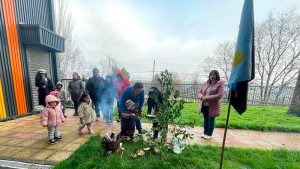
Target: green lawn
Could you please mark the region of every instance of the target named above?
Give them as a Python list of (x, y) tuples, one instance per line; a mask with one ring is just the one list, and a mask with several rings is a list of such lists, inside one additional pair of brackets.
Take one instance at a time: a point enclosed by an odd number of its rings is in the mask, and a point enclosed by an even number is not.
[[(164, 150), (164, 156), (159, 157), (151, 152), (147, 152), (145, 156), (137, 159), (133, 159), (129, 156), (133, 151), (139, 148), (142, 148), (142, 143), (136, 142), (124, 143), (125, 150), (123, 156), (117, 155), (112, 155), (108, 157), (102, 157), (102, 149), (100, 145), (100, 136), (93, 136), (86, 144), (82, 146), (68, 159), (55, 166), (55, 169), (66, 169), (70, 168), (74, 169), (107, 168), (119, 169), (124, 168), (139, 169), (137, 168), (150, 169), (170, 169), (168, 168), (197, 169), (204, 168), (206, 169), (219, 167), (219, 158), (220, 147), (202, 146), (191, 146), (183, 151), (183, 153), (178, 155), (173, 153), (172, 151)], [(281, 150), (264, 150), (252, 149), (230, 148), (226, 148), (223, 168), (233, 169), (234, 168), (300, 168), (300, 151), (292, 151), (280, 149)]]
[[(231, 113), (229, 125), (229, 128), (244, 129), (248, 129), (266, 131), (271, 131), (294, 132), (300, 132), (300, 117), (292, 116), (287, 114), (288, 108), (286, 107), (259, 106), (258, 106), (248, 106), (247, 111), (243, 115), (239, 115), (232, 107), (231, 109)], [(198, 104), (196, 103), (186, 103), (182, 112), (182, 117), (176, 120), (176, 124), (188, 125), (192, 125), (194, 122), (196, 126), (203, 126), (203, 118), (202, 114), (197, 114)], [(217, 118), (216, 123), (216, 127), (222, 128), (225, 127), (226, 118), (227, 112), (227, 108), (228, 106), (224, 104), (222, 107), (222, 111), (221, 116)], [(144, 106), (143, 108), (144, 116), (147, 111), (147, 106)], [(147, 119), (143, 118), (143, 122), (151, 122)]]

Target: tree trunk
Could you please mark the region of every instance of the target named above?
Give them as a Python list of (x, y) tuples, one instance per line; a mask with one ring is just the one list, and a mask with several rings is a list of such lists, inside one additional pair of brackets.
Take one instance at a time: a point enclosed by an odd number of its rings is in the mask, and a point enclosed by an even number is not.
[(294, 92), (291, 104), (289, 108), (289, 114), (296, 115), (294, 116), (299, 116), (300, 118), (300, 71), (299, 71), (297, 80), (295, 90), (294, 88)]

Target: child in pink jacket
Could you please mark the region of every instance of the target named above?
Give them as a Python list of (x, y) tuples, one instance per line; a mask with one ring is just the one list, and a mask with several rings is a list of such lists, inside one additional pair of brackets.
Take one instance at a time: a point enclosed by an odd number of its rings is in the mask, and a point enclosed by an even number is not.
[(43, 110), (40, 115), (41, 125), (48, 128), (48, 132), (49, 142), (51, 144), (55, 144), (56, 142), (56, 140), (60, 140), (62, 138), (61, 135), (60, 130), (59, 132), (58, 126), (64, 122), (64, 117), (59, 103), (60, 103), (58, 99), (54, 96), (53, 95), (49, 95), (45, 97), (46, 106)]

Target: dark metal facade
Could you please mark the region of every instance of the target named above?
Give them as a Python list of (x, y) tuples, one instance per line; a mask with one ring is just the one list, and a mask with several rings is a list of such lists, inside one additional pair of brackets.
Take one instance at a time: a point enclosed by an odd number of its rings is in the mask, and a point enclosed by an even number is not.
[[(64, 51), (64, 39), (56, 34), (55, 33), (54, 15), (53, 4), (53, 0), (12, 0), (13, 9), (16, 16), (9, 19), (14, 19), (17, 25), (17, 31), (20, 54), (20, 60), (22, 69), (22, 73), (24, 82), (24, 88), (28, 110), (29, 114), (33, 109), (32, 93), (33, 89), (31, 76), (33, 72), (30, 72), (28, 56), (27, 55), (28, 48), (42, 49), (49, 57), (52, 74), (51, 78), (55, 83), (58, 79), (58, 74), (57, 61), (55, 51)], [(3, 4), (7, 1), (0, 0), (0, 71), (0, 78), (2, 86), (4, 101), (5, 102), (6, 118), (17, 117), (19, 115), (16, 105), (16, 95), (13, 83), (14, 83), (13, 79), (10, 54), (8, 49), (9, 45), (7, 41), (7, 35), (5, 21), (3, 13)], [(37, 25), (29, 31), (38, 31), (38, 44), (29, 44), (27, 40), (31, 39), (22, 38), (21, 24), (30, 25)], [(35, 34), (30, 38), (34, 38)]]
[(63, 52), (64, 50), (64, 38), (49, 30), (45, 28), (38, 25), (28, 25), (22, 24), (18, 27), (20, 27), (20, 33), (22, 38), (22, 42), (26, 45), (30, 45), (39, 46), (39, 48), (49, 51), (56, 52)]
[[(14, 92), (11, 67), (10, 61), (8, 47), (7, 43), (8, 45), (6, 34), (3, 11), (1, 10), (0, 11), (0, 66), (0, 76), (2, 83), (4, 99), (6, 111), (6, 115), (7, 117), (11, 117), (16, 115), (16, 105)], [(2, 1), (0, 1), (0, 9), (3, 9), (2, 8)]]

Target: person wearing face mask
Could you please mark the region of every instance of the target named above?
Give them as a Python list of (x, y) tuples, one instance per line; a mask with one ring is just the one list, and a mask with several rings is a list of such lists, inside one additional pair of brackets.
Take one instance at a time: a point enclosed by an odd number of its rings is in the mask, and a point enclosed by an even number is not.
[(202, 86), (198, 92), (199, 103), (199, 107), (198, 111), (199, 113), (203, 113), (204, 121), (204, 132), (201, 136), (201, 138), (207, 139), (211, 139), (214, 130), (215, 124), (215, 118), (220, 115), (221, 109), (222, 98), (224, 93), (224, 81), (220, 79), (220, 76), (218, 71), (216, 70), (212, 70), (209, 74), (209, 78), (207, 82), (204, 84)]

